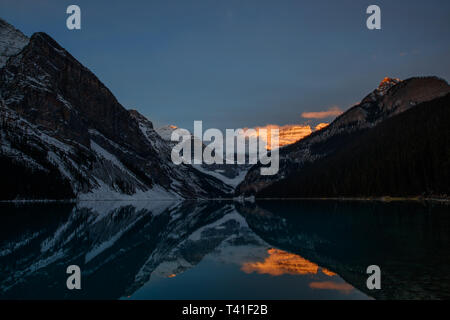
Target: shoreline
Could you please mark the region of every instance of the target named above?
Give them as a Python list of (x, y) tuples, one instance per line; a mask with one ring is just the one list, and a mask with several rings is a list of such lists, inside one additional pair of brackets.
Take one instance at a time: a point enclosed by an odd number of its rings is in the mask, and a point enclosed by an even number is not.
[(387, 202), (385, 203), (392, 202), (439, 202), (450, 203), (450, 198), (426, 197), (395, 197), (386, 196), (382, 197), (321, 197), (313, 198), (309, 197), (289, 198), (256, 198), (256, 201), (260, 200), (261, 201), (281, 200), (286, 201), (294, 201), (298, 200), (303, 201), (310, 201), (314, 200), (321, 201), (366, 201)]
[(203, 198), (168, 199), (166, 198), (156, 199), (94, 199), (90, 200), (70, 199), (31, 199), (9, 200), (0, 200), (0, 203), (70, 203), (93, 202), (127, 202), (160, 201), (222, 201), (245, 202), (270, 201), (343, 201), (366, 202), (383, 202), (387, 203), (394, 202), (427, 202), (450, 203), (450, 198), (426, 197), (397, 197), (386, 196), (382, 197), (321, 197), (313, 198), (309, 197), (289, 198), (256, 198), (252, 199), (244, 198), (210, 198), (212, 199)]

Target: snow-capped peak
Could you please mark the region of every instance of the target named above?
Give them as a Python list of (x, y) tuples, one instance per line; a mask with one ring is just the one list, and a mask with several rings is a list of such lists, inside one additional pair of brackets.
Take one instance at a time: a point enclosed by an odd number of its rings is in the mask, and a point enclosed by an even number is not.
[(29, 38), (25, 36), (22, 32), (16, 29), (11, 25), (2, 19), (0, 17), (0, 69), (5, 65), (8, 58), (17, 54), (28, 44)]
[(395, 78), (385, 77), (380, 83), (376, 91), (379, 95), (385, 95), (389, 89), (402, 81), (401, 79)]
[(167, 141), (171, 141), (171, 138), (172, 132), (176, 130), (177, 128), (176, 126), (172, 125), (168, 125), (158, 128), (155, 129), (155, 130), (163, 140)]

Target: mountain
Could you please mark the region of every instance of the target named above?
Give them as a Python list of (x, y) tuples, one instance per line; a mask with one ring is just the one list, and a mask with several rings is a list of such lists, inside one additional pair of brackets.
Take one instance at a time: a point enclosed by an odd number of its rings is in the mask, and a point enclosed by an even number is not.
[[(450, 92), (450, 87), (445, 80), (434, 77), (423, 77), (404, 80), (386, 78), (381, 82), (379, 87), (367, 96), (359, 103), (340, 116), (328, 126), (293, 144), (280, 149), (280, 170), (276, 176), (260, 176), (258, 166), (251, 168), (244, 181), (237, 187), (237, 193), (244, 195), (255, 194), (261, 197), (318, 197), (392, 195), (416, 195), (424, 193), (445, 192), (448, 184), (441, 185), (436, 179), (428, 186), (419, 175), (406, 174), (404, 170), (434, 170), (448, 166), (448, 161), (443, 158), (448, 150), (448, 129), (444, 128), (448, 121), (446, 108), (448, 104), (447, 98), (442, 98)], [(415, 188), (410, 188), (407, 183), (392, 187), (403, 173), (402, 181), (418, 178)], [(395, 154), (396, 147), (403, 151), (403, 159), (396, 162), (393, 168), (392, 159), (400, 157)], [(417, 128), (424, 129), (419, 120), (424, 115), (426, 122), (427, 130), (419, 132)], [(440, 164), (430, 169), (425, 160), (426, 156), (434, 164), (442, 160)], [(426, 102), (439, 99), (425, 107), (426, 111), (419, 111)], [(399, 117), (408, 110), (412, 110), (412, 116)], [(382, 173), (385, 180), (380, 181), (381, 176), (375, 176), (375, 172)], [(419, 140), (422, 144), (418, 150), (414, 144)], [(332, 178), (328, 175), (332, 172), (341, 172)], [(394, 118), (399, 119), (382, 126), (386, 122)], [(404, 130), (395, 130), (396, 125)], [(426, 149), (432, 144), (433, 150)], [(411, 169), (413, 158), (415, 167)], [(376, 188), (367, 186), (377, 184)], [(404, 125), (400, 121), (409, 121)], [(388, 180), (387, 171), (391, 175)]]
[(2, 49), (3, 57), (7, 57), (5, 64), (0, 70), (0, 123), (1, 133), (0, 170), (2, 177), (0, 192), (2, 199), (60, 199), (75, 198), (79, 199), (170, 198), (209, 198), (226, 196), (231, 189), (221, 181), (185, 165), (175, 166), (170, 159), (170, 147), (154, 130), (150, 121), (135, 111), (126, 110), (103, 83), (89, 70), (80, 63), (46, 33), (34, 33), (28, 42), (11, 26), (2, 21), (0, 35), (7, 35), (0, 41), (7, 41), (8, 48), (18, 48), (14, 51)]
[[(235, 160), (233, 165), (225, 163), (225, 154), (222, 158), (224, 163), (208, 164), (203, 163), (201, 164), (193, 164), (195, 154), (194, 151), (194, 143), (202, 143), (202, 153), (209, 147), (199, 139), (191, 134), (191, 155), (193, 155), (191, 158), (192, 163), (191, 167), (203, 173), (219, 179), (224, 183), (234, 189), (239, 184), (243, 181), (247, 172), (251, 167), (253, 165), (245, 164), (237, 164)], [(171, 140), (171, 135), (178, 128), (172, 125), (168, 125), (155, 129), (161, 138), (173, 147), (178, 143)], [(248, 156), (246, 156), (246, 163), (248, 163)], [(214, 151), (210, 153), (214, 154)], [(234, 159), (237, 159), (236, 155)]]
[(0, 69), (4, 66), (9, 57), (13, 56), (17, 54), (28, 44), (29, 40), (22, 32), (16, 29), (5, 21), (0, 18)]
[(160, 137), (166, 141), (170, 142), (172, 143), (174, 142), (171, 142), (171, 136), (173, 132), (177, 129), (179, 129), (175, 126), (171, 125), (166, 125), (166, 126), (155, 128), (156, 132), (160, 135)]
[(395, 196), (399, 197), (426, 196), (448, 197), (450, 193), (450, 107), (450, 94), (419, 105), (405, 112), (388, 119), (377, 126), (362, 133), (339, 150), (316, 161), (307, 164), (294, 174), (273, 184), (259, 192), (258, 197), (348, 197)]
[[(374, 91), (328, 126), (322, 126), (305, 138), (280, 149), (280, 170), (276, 176), (261, 176), (259, 166), (237, 165), (174, 165), (171, 159), (171, 149), (175, 143), (168, 141), (173, 126), (154, 130), (153, 123), (135, 110), (126, 110), (101, 81), (46, 33), (34, 33), (30, 39), (4, 21), (0, 20), (0, 172), (2, 179), (0, 186), (1, 199), (138, 199), (161, 198), (216, 198), (258, 194), (268, 196), (299, 196), (288, 187), (278, 188), (272, 195), (267, 188), (280, 181), (307, 179), (304, 171), (317, 163), (316, 170), (326, 172), (324, 164), (328, 158), (340, 163), (336, 155), (344, 160), (343, 152), (352, 152), (357, 140), (362, 145), (365, 141), (361, 136), (393, 118), (425, 102), (444, 96), (450, 92), (449, 86), (444, 80), (434, 77), (413, 78), (404, 80), (385, 78)], [(435, 186), (436, 178), (429, 182), (421, 178), (421, 186), (413, 188), (415, 193), (446, 193), (445, 189)], [(317, 185), (320, 194), (330, 196), (352, 193), (351, 189), (329, 192)], [(430, 159), (434, 163), (444, 155), (433, 149), (428, 154), (438, 157)], [(416, 149), (405, 150), (409, 160), (423, 158), (416, 153), (414, 157), (409, 153)], [(387, 162), (381, 151), (374, 165)], [(413, 189), (397, 189), (396, 194), (411, 193)], [(426, 133), (446, 136), (447, 132), (430, 131)], [(332, 179), (322, 181), (336, 184), (337, 175)], [(445, 110), (441, 115), (436, 121), (445, 121)], [(395, 162), (397, 166), (408, 167), (406, 162)], [(288, 130), (289, 136), (296, 134), (296, 130)], [(408, 175), (408, 179), (420, 178), (416, 175)], [(288, 183), (293, 188), (297, 188), (296, 182)], [(419, 137), (408, 132), (410, 139)], [(446, 169), (434, 166), (431, 170)], [(434, 148), (448, 148), (432, 144)], [(379, 190), (384, 185), (377, 182)], [(394, 134), (402, 135), (406, 130)], [(427, 139), (424, 144), (431, 145)], [(383, 136), (392, 141), (392, 137)]]

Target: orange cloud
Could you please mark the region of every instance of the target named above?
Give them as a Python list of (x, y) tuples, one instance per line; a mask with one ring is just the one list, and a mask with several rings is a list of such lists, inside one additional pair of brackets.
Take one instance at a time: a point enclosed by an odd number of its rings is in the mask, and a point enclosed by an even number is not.
[(353, 290), (352, 286), (346, 283), (340, 283), (329, 281), (326, 281), (322, 282), (310, 282), (309, 287), (313, 289), (328, 290), (335, 290), (340, 291), (346, 294), (349, 294), (351, 290)]
[(306, 119), (322, 119), (332, 117), (336, 117), (342, 114), (343, 112), (339, 107), (335, 106), (332, 107), (325, 111), (315, 112), (303, 112), (301, 116)]

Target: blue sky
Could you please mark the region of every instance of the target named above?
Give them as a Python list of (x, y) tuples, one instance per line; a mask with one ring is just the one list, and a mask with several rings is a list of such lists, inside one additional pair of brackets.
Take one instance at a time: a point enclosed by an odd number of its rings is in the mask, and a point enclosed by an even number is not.
[[(231, 128), (262, 126), (268, 124), (286, 125), (307, 122), (300, 116), (304, 112), (322, 111), (336, 106), (345, 110), (375, 88), (385, 76), (406, 78), (418, 75), (437, 75), (449, 81), (450, 77), (450, 0), (399, 0), (379, 1), (341, 0), (291, 1), (239, 0), (130, 1), (1, 0), (0, 5), (0, 16), (28, 35), (41, 30), (48, 33), (103, 81), (126, 108), (135, 108), (158, 125), (171, 124), (190, 129), (194, 120), (204, 120), (204, 127)], [(82, 31), (69, 31), (66, 27), (66, 7), (71, 4), (80, 5), (82, 12)], [(366, 8), (372, 4), (380, 5), (382, 12), (382, 31), (369, 31), (366, 27)]]

